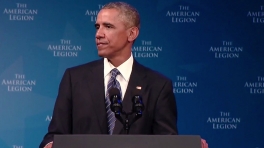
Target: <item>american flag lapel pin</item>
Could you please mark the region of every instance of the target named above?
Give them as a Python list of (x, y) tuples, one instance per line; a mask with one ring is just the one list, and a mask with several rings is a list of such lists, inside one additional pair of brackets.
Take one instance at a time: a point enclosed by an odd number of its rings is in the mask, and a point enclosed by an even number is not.
[(142, 87), (141, 86), (137, 86), (136, 89), (141, 90)]

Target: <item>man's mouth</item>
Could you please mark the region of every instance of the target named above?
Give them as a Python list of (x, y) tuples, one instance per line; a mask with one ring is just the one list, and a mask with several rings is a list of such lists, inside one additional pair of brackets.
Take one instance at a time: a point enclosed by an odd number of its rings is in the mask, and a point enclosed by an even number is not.
[(98, 47), (103, 46), (108, 44), (106, 43), (101, 42), (97, 43), (97, 45)]

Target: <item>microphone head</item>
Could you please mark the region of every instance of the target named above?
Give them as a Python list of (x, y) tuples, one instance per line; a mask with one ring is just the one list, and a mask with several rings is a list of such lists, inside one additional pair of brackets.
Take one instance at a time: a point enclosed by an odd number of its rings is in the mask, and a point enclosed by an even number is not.
[(109, 90), (109, 94), (110, 98), (114, 95), (116, 95), (120, 96), (120, 93), (118, 89), (114, 87), (113, 87)]
[(134, 97), (132, 99), (132, 111), (137, 113), (138, 114), (142, 114), (143, 109), (144, 111), (144, 106), (142, 98), (140, 94), (141, 94), (140, 91), (140, 89), (134, 89), (133, 92)]
[(132, 99), (133, 104), (135, 103), (139, 103), (137, 102), (142, 100), (142, 99), (140, 95), (140, 90), (138, 89), (134, 89), (132, 92), (132, 93), (134, 97)]
[(110, 87), (109, 94), (110, 99), (109, 97), (111, 103), (110, 105), (110, 109), (116, 114), (114, 115), (118, 115), (119, 116), (121, 114), (122, 110), (122, 105), (121, 100), (120, 93), (119, 89), (112, 87), (111, 89)]

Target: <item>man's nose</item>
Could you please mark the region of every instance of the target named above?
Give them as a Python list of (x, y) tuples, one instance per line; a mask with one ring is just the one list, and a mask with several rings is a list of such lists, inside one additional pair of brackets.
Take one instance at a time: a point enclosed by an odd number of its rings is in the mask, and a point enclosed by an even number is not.
[(99, 28), (98, 28), (96, 32), (96, 38), (103, 38), (104, 36), (104, 34), (103, 29)]

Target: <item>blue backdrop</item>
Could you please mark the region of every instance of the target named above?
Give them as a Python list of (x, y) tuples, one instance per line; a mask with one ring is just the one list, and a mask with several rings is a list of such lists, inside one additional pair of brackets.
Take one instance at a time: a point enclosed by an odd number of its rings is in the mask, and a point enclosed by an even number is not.
[[(139, 62), (166, 75), (172, 80), (178, 108), (178, 125), (179, 133), (183, 135), (196, 134), (206, 139), (211, 148), (264, 148), (264, 130), (263, 126), (264, 118), (264, 40), (264, 0), (212, 0), (145, 0), (139, 1), (127, 0), (127, 2), (136, 7), (141, 15), (141, 27), (140, 34), (133, 48), (133, 55)], [(0, 129), (0, 148), (36, 148), (42, 139), (50, 122), (60, 80), (66, 68), (74, 66), (98, 59), (95, 43), (95, 30), (94, 25), (97, 13), (103, 5), (110, 1), (104, 0), (62, 0), (58, 1), (48, 0), (2, 0), (0, 4)]]

